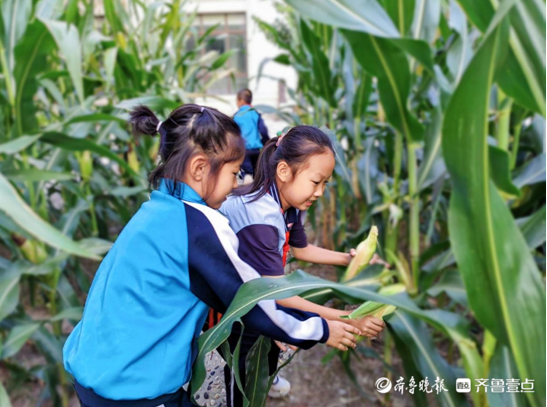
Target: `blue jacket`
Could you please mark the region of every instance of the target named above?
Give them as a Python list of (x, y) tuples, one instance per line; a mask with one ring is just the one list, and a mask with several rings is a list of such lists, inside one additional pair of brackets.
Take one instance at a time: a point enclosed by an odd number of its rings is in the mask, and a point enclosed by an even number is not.
[[(65, 369), (84, 387), (107, 399), (116, 400), (150, 399), (176, 391), (190, 380), (192, 366), (197, 350), (196, 338), (200, 335), (209, 307), (224, 313), (240, 287), (246, 281), (259, 277), (258, 273), (237, 256), (238, 241), (226, 218), (216, 210), (208, 207), (200, 196), (186, 184), (178, 183), (174, 189), (172, 182), (164, 180), (128, 223), (99, 267), (88, 295), (82, 320), (77, 325), (66, 341), (63, 351)], [(328, 327), (325, 321), (315, 314), (282, 307), (273, 301), (262, 301), (243, 318), (243, 322), (266, 336), (305, 348), (328, 339)]]
[(244, 105), (238, 110), (234, 116), (234, 120), (240, 128), (242, 136), (245, 140), (247, 150), (254, 149), (260, 149), (264, 146), (261, 140), (261, 135), (259, 131), (259, 123), (261, 118), (257, 111), (248, 105)]

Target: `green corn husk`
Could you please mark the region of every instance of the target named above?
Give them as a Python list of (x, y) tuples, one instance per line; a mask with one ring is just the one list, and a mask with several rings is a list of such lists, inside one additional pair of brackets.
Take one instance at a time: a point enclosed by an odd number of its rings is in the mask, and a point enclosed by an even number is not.
[(93, 162), (91, 153), (88, 149), (80, 153), (76, 153), (76, 157), (79, 163), (80, 167), (80, 174), (83, 181), (89, 181), (92, 175), (93, 171)]
[[(379, 303), (372, 301), (367, 301), (360, 306), (352, 312), (349, 316), (340, 317), (346, 319), (359, 319), (371, 315), (378, 318), (383, 319), (383, 317), (388, 315), (394, 312), (398, 308), (392, 305)], [(394, 285), (386, 286), (379, 290), (379, 294), (386, 295), (394, 295), (405, 291), (405, 286), (402, 284), (392, 284)]]
[(372, 226), (369, 233), (368, 237), (357, 246), (357, 253), (346, 270), (341, 280), (343, 282), (352, 279), (357, 275), (368, 265), (374, 254), (377, 246), (378, 230), (376, 226)]
[(18, 246), (22, 253), (24, 258), (34, 264), (40, 264), (44, 262), (48, 257), (47, 252), (41, 242), (35, 240), (27, 239), (24, 237), (15, 233), (11, 235), (13, 242)]

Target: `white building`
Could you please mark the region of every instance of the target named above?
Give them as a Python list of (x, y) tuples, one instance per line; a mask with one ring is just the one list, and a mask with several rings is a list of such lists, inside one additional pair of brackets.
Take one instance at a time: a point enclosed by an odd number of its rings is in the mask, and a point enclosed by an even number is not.
[[(209, 91), (216, 96), (196, 101), (198, 103), (212, 106), (229, 115), (233, 114), (237, 110), (236, 103), (236, 94), (238, 90), (247, 87), (253, 92), (253, 105), (267, 105), (278, 108), (288, 101), (285, 85), (281, 81), (271, 78), (282, 78), (289, 87), (294, 88), (296, 83), (296, 74), (293, 69), (273, 62), (265, 65), (262, 72), (262, 76), (257, 83), (257, 76), (262, 62), (268, 58), (273, 58), (280, 54), (281, 50), (268, 41), (254, 20), (255, 16), (268, 23), (272, 24), (277, 19), (281, 17), (274, 5), (274, 0), (191, 0), (186, 6), (189, 11), (197, 10), (198, 16), (195, 23), (202, 32), (213, 25), (220, 24), (214, 33), (220, 37), (209, 48), (223, 52), (232, 49), (238, 49), (237, 53), (227, 62), (227, 66), (235, 69), (236, 82), (235, 87), (229, 77), (222, 79), (215, 84)], [(274, 115), (270, 114), (262, 114), (269, 131), (271, 137), (286, 125)]]

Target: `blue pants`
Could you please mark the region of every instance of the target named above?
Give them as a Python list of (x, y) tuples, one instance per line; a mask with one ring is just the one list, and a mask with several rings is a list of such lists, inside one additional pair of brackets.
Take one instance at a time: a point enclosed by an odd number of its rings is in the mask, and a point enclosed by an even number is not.
[(260, 153), (260, 149), (251, 149), (246, 151), (244, 159), (241, 168), (241, 173), (243, 177), (248, 174), (249, 175), (254, 176), (258, 159)]
[(189, 394), (185, 390), (181, 388), (177, 392), (160, 396), (154, 399), (128, 400), (112, 400), (106, 399), (98, 395), (89, 389), (83, 387), (75, 381), (74, 386), (81, 405), (83, 407), (157, 407), (162, 405), (165, 407), (191, 407), (195, 405), (191, 402)]

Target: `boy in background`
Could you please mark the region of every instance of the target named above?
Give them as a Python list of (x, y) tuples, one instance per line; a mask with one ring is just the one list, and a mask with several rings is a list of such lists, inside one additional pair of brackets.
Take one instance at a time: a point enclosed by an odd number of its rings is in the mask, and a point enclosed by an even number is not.
[(237, 94), (237, 105), (239, 110), (234, 114), (234, 120), (241, 129), (241, 133), (245, 141), (245, 145), (246, 151), (244, 160), (241, 169), (241, 174), (244, 183), (248, 183), (254, 175), (258, 158), (260, 151), (264, 144), (269, 138), (268, 131), (260, 114), (251, 106), (252, 102), (252, 92), (248, 89), (242, 89)]

